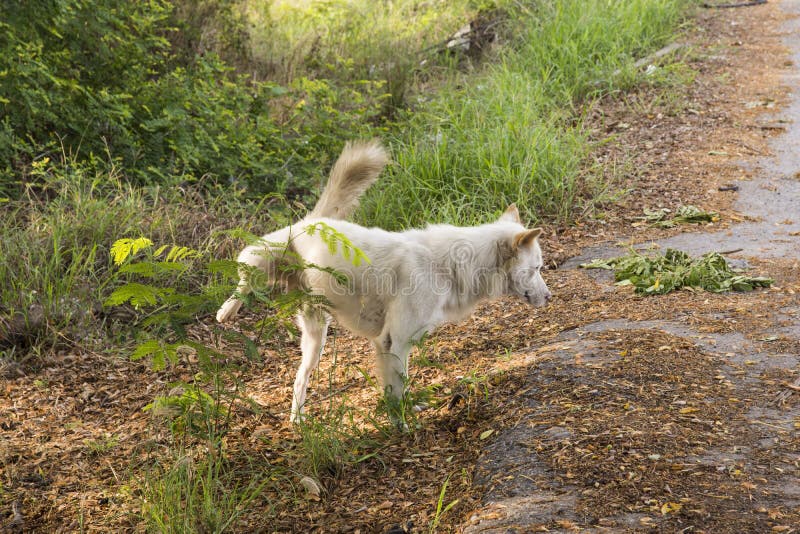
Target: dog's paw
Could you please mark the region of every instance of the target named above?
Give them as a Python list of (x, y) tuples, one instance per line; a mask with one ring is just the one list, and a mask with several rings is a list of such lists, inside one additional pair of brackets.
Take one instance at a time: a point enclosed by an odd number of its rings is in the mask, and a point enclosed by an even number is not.
[(300, 412), (292, 411), (292, 412), (289, 419), (291, 424), (294, 425), (299, 425), (303, 423), (305, 419), (305, 417), (302, 412)]
[(216, 315), (216, 319), (219, 323), (223, 323), (229, 321), (238, 311), (241, 306), (242, 302), (238, 299), (230, 298), (221, 306)]

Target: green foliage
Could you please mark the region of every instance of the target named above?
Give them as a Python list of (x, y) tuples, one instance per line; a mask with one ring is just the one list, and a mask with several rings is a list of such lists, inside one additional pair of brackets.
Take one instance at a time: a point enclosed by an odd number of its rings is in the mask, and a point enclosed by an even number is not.
[[(247, 526), (236, 523), (259, 496), (263, 495), (265, 488), (274, 483), (271, 479), (277, 475), (269, 466), (257, 466), (233, 467), (223, 459), (212, 457), (193, 458), (187, 451), (177, 450), (170, 465), (155, 464), (142, 482), (142, 514), (150, 532), (183, 534), (189, 532), (217, 533), (246, 530)], [(268, 502), (266, 509), (260, 509), (261, 514), (269, 515), (271, 511)]]
[(668, 218), (671, 211), (667, 208), (663, 208), (656, 210), (644, 210), (644, 216), (640, 218), (652, 226), (662, 228), (671, 228), (681, 224), (697, 224), (715, 222), (719, 220), (719, 213), (711, 211), (704, 210), (691, 205), (686, 205), (678, 208), (674, 217)]
[(318, 479), (326, 477), (336, 477), (347, 466), (359, 463), (367, 458), (363, 454), (363, 450), (369, 447), (370, 440), (358, 427), (353, 419), (354, 411), (345, 405), (345, 398), (340, 398), (337, 405), (316, 416), (306, 415), (297, 425), (302, 445), (302, 459), (306, 469)]
[(435, 513), (429, 525), (429, 533), (433, 534), (437, 532), (437, 529), (442, 518), (451, 508), (458, 504), (459, 500), (457, 498), (444, 506), (444, 499), (450, 479), (449, 475), (443, 484), (438, 497)]
[[(0, 5), (0, 195), (19, 195), (19, 183), (38, 179), (33, 164), (44, 156), (86, 162), (101, 170), (121, 166), (127, 178), (145, 184), (200, 180), (243, 185), (252, 192), (293, 191), (300, 197), (321, 177), (323, 164), (379, 110), (379, 96), (367, 96), (380, 91), (379, 84), (355, 81), (352, 89), (330, 87), (323, 81), (297, 82), (291, 100), (295, 101), (281, 126), (273, 115), (274, 99), (287, 99), (288, 88), (238, 75), (213, 52), (230, 48), (220, 43), (207, 49), (192, 38), (191, 33), (203, 34), (196, 17), (206, 9), (219, 15), (223, 29), (245, 23), (234, 15), (234, 2), (180, 2), (177, 10), (171, 1), (127, 2), (120, 0), (11, 0)], [(175, 32), (176, 26), (188, 33)]]
[(320, 239), (327, 245), (331, 255), (335, 255), (340, 245), (343, 257), (349, 261), (355, 266), (359, 266), (363, 262), (369, 264), (371, 263), (370, 259), (343, 234), (322, 221), (306, 226), (304, 230), (310, 237), (318, 233)]
[(730, 267), (724, 257), (717, 253), (708, 253), (699, 258), (691, 258), (686, 252), (668, 248), (663, 255), (649, 257), (632, 250), (629, 255), (607, 260), (598, 259), (580, 266), (584, 268), (597, 268), (614, 270), (618, 285), (634, 285), (637, 293), (648, 294), (664, 294), (681, 288), (700, 289), (712, 292), (739, 291), (750, 291), (759, 287), (768, 287), (774, 283), (773, 279), (766, 277), (754, 277), (743, 275)]
[(596, 171), (587, 160), (593, 148), (582, 126), (582, 107), (587, 101), (631, 85), (637, 78), (631, 67), (634, 61), (665, 42), (680, 20), (688, 3), (683, 0), (561, 0), (552, 2), (516, 3), (510, 17), (513, 27), (510, 45), (499, 50), (480, 72), (457, 75), (415, 109), (413, 115), (402, 115), (393, 152), (395, 162), (391, 178), (379, 182), (362, 202), (361, 219), (392, 229), (417, 226), (433, 221), (474, 224), (490, 221), (511, 202), (516, 202), (526, 222), (547, 218), (567, 222), (595, 199)]

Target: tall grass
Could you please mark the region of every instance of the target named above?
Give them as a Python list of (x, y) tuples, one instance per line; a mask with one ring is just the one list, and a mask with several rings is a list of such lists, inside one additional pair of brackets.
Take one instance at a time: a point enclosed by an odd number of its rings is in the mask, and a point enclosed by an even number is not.
[[(109, 247), (117, 238), (148, 236), (160, 242), (185, 244), (224, 257), (232, 256), (234, 244), (216, 233), (217, 229), (238, 225), (247, 229), (271, 225), (271, 220), (232, 190), (216, 198), (204, 196), (181, 184), (178, 178), (162, 186), (136, 187), (125, 182), (116, 169), (101, 171), (73, 160), (65, 166), (45, 159), (34, 164), (36, 183), (27, 185), (18, 198), (0, 204), (0, 359), (9, 355), (22, 360), (30, 350), (61, 344), (104, 342), (103, 324), (105, 317), (101, 304), (109, 294), (110, 272)], [(203, 284), (204, 280), (190, 277), (185, 284)]]
[[(249, 510), (253, 502), (264, 494), (264, 490), (279, 475), (269, 466), (247, 466), (237, 469), (232, 467), (222, 460), (208, 457), (196, 461), (189, 455), (177, 455), (171, 466), (156, 466), (147, 474), (142, 482), (142, 515), (148, 531), (163, 533), (188, 533), (192, 532), (215, 533), (242, 531), (247, 528), (237, 524)], [(261, 516), (269, 516), (272, 511), (269, 504), (267, 509), (262, 509)]]
[(416, 0), (396, 0), (389, 2), (371, 2), (360, 0), (275, 0), (271, 2), (247, 2), (244, 11), (250, 25), (250, 43), (255, 60), (265, 65), (271, 71), (271, 78), (285, 84), (298, 76), (342, 78), (353, 74), (353, 69), (361, 72), (356, 75), (373, 74), (369, 78), (374, 79), (390, 71), (392, 65), (422, 59), (416, 57), (419, 51), (442, 41), (459, 29), (477, 12), (476, 3), (471, 0), (435, 0), (431, 2), (420, 2)]
[(457, 75), (432, 98), (404, 120), (394, 139), (395, 170), (366, 198), (361, 219), (388, 228), (401, 228), (436, 221), (470, 224), (488, 221), (513, 201), (517, 203), (528, 221), (546, 219), (567, 222), (581, 205), (592, 200), (586, 189), (587, 157), (592, 148), (582, 127), (581, 109), (585, 103), (610, 91), (629, 86), (636, 78), (631, 63), (666, 41), (676, 28), (688, 3), (684, 0), (564, 0), (519, 6), (511, 19), (518, 21), (512, 47), (499, 51), (478, 76)]

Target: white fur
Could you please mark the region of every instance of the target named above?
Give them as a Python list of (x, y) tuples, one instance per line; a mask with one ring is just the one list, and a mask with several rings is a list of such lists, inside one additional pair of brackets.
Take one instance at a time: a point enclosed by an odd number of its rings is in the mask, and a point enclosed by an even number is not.
[[(239, 256), (239, 262), (261, 269), (274, 276), (276, 263), (286, 249), (278, 244), (290, 242), (289, 248), (307, 263), (332, 269), (347, 276), (348, 284), (343, 287), (330, 273), (314, 268), (304, 270), (296, 283), (327, 299), (330, 305), (326, 310), (309, 307), (298, 315), (301, 332), (302, 361), (295, 380), (291, 419), (296, 422), (300, 418), (310, 375), (318, 365), (331, 316), (354, 333), (372, 339), (377, 359), (377, 374), (386, 395), (397, 397), (402, 395), (408, 371), (408, 355), (414, 343), (441, 324), (457, 320), (469, 314), (479, 301), (515, 294), (535, 306), (545, 305), (551, 295), (540, 273), (542, 257), (537, 239), (541, 229), (528, 230), (520, 223), (517, 209), (512, 205), (496, 222), (473, 227), (431, 225), (424, 229), (395, 232), (363, 227), (343, 220), (310, 216), (291, 226), (263, 237), (265, 245), (246, 247)], [(339, 251), (333, 255), (317, 231), (310, 236), (305, 229), (321, 221), (344, 235), (370, 259), (356, 266)], [(217, 312), (217, 320), (223, 322), (233, 318), (241, 305), (240, 296), (251, 291), (244, 272), (237, 291)]]

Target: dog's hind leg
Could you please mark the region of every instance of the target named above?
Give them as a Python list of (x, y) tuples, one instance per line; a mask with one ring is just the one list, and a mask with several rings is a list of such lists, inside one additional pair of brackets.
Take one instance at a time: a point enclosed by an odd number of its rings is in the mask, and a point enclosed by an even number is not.
[(301, 340), (302, 361), (298, 370), (294, 386), (294, 391), (291, 412), (291, 422), (298, 423), (302, 420), (302, 410), (305, 402), (308, 383), (312, 372), (317, 368), (325, 342), (330, 321), (330, 316), (323, 311), (309, 308), (298, 314), (297, 321), (302, 333)]
[(383, 390), (384, 398), (389, 416), (392, 422), (400, 428), (406, 428), (404, 413), (405, 406), (403, 402), (408, 374), (408, 358), (413, 344), (410, 339), (395, 338), (389, 332), (385, 332), (382, 336), (373, 342), (376, 351), (377, 363), (377, 373), (380, 384)]

